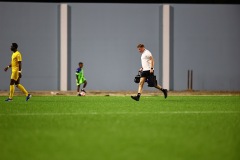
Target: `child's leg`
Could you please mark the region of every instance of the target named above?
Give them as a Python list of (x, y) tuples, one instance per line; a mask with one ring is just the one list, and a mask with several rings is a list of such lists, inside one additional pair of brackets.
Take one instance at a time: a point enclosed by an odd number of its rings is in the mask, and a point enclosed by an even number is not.
[(77, 92), (79, 95), (80, 91), (79, 93), (80, 89), (80, 85), (77, 85)]
[(85, 79), (84, 83), (83, 88), (84, 90), (87, 85), (87, 81)]

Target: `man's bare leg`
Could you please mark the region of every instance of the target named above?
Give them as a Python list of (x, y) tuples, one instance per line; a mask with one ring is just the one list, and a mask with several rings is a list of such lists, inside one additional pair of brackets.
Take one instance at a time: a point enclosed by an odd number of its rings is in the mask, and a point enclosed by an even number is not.
[(157, 89), (162, 90), (162, 87), (158, 84), (154, 87)]
[(141, 77), (140, 80), (138, 90), (138, 94), (140, 94), (141, 95), (143, 88), (146, 78), (147, 77)]
[(147, 77), (141, 77), (140, 80), (138, 89), (138, 93), (137, 96), (131, 96), (131, 98), (137, 101), (139, 101), (143, 88), (146, 78)]
[(157, 89), (158, 89), (163, 92), (165, 98), (167, 98), (167, 91), (168, 93), (167, 89), (163, 89), (158, 83), (155, 87)]

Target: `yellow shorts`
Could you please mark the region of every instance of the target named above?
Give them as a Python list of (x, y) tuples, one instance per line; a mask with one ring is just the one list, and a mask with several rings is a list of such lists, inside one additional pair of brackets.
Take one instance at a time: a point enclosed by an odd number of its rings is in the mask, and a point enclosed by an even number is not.
[(16, 70), (12, 70), (11, 79), (15, 80), (16, 82), (18, 80), (19, 76), (19, 72)]

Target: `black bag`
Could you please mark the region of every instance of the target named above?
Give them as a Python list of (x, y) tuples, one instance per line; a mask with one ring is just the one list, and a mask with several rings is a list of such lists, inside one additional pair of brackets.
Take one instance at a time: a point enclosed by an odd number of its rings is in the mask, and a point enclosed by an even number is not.
[(150, 74), (150, 75), (147, 79), (148, 87), (156, 87), (157, 86), (157, 82), (156, 77), (154, 74)]
[(141, 75), (140, 77), (140, 72), (137, 73), (139, 74), (135, 76), (134, 81), (135, 83), (139, 83), (140, 81)]

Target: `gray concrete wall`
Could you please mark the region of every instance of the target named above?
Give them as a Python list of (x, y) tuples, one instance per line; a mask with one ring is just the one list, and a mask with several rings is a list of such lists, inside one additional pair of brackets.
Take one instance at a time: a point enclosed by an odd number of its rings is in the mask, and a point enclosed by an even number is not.
[[(85, 74), (88, 81), (88, 89), (95, 90), (137, 90), (137, 85), (132, 81), (140, 65), (140, 56), (137, 51), (136, 46), (137, 43), (144, 43), (148, 49), (152, 52), (155, 59), (155, 71), (160, 84), (162, 77), (161, 73), (162, 65), (161, 55), (162, 49), (162, 22), (162, 4), (102, 4), (70, 3), (70, 23), (69, 78), (69, 89), (75, 90), (75, 70), (79, 61), (83, 61), (85, 65)], [(240, 12), (240, 5), (194, 5), (188, 4), (186, 5), (172, 4), (173, 13), (172, 70), (173, 70), (172, 89), (177, 90), (185, 90), (187, 87), (187, 69), (193, 69), (194, 73), (194, 81), (193, 88), (199, 90), (240, 90), (240, 65), (239, 61), (240, 57), (240, 22), (239, 18)], [(59, 4), (47, 3), (14, 3), (0, 2), (0, 68), (2, 69), (9, 63), (11, 54), (9, 47), (13, 41), (19, 43), (19, 49), (22, 53), (23, 57), (23, 76), (22, 83), (30, 90), (59, 90)], [(10, 72), (6, 73), (2, 71), (0, 75), (0, 90), (8, 90)]]
[(21, 81), (26, 88), (30, 90), (57, 90), (59, 78), (58, 77), (58, 19), (58, 4), (40, 3), (10, 3), (0, 2), (0, 71), (0, 90), (9, 90), (10, 74), (10, 69), (6, 74), (2, 69), (9, 64), (11, 59), (11, 55), (10, 48), (12, 42), (17, 42), (19, 45), (19, 50), (22, 54), (23, 60), (23, 77)]
[(240, 5), (172, 5), (174, 10), (173, 31), (173, 51), (174, 57), (173, 61), (174, 73), (174, 90), (183, 90), (187, 88), (187, 69), (193, 69), (193, 89), (200, 90), (240, 90)]
[(136, 90), (137, 86), (133, 81), (136, 74), (141, 65), (140, 60), (140, 56), (136, 47), (137, 43), (144, 43), (148, 49), (152, 52), (156, 62), (156, 71), (158, 74), (160, 65), (159, 58), (159, 43), (161, 43), (159, 39), (159, 29), (160, 5), (128, 4), (70, 4), (72, 17), (71, 18), (72, 23), (71, 28), (72, 35), (71, 40), (71, 67), (72, 75), (71, 80), (72, 84), (71, 89), (75, 89), (75, 78), (74, 73), (79, 61), (83, 61), (85, 64), (85, 73), (89, 84), (88, 88), (96, 90)]

